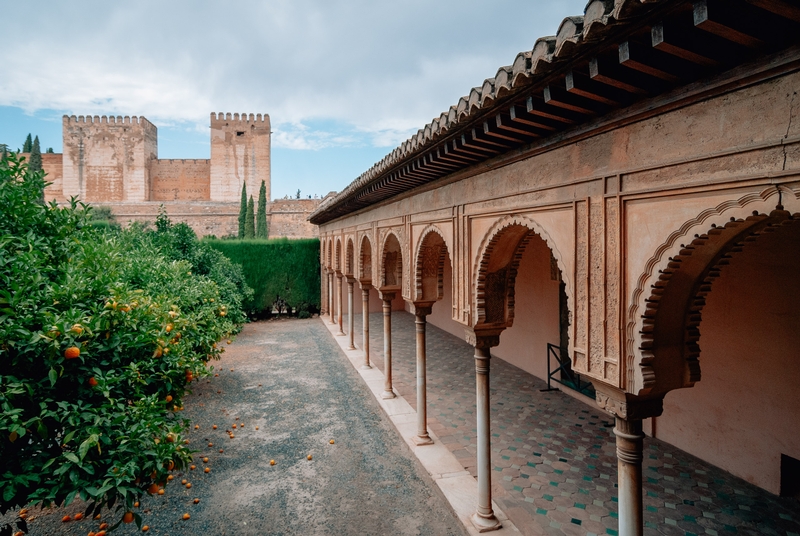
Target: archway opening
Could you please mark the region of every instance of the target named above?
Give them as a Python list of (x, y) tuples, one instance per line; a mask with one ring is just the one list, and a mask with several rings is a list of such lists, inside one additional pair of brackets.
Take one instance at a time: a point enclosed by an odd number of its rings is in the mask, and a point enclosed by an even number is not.
[(703, 378), (691, 388), (672, 391), (665, 398), (663, 415), (654, 420), (653, 435), (775, 494), (795, 495), (800, 487), (800, 471), (792, 470), (794, 460), (800, 460), (800, 436), (795, 428), (800, 419), (797, 388), (800, 381), (800, 310), (797, 306), (800, 295), (800, 223), (789, 220), (745, 241), (743, 249), (726, 259), (706, 296), (699, 327), (700, 365)]

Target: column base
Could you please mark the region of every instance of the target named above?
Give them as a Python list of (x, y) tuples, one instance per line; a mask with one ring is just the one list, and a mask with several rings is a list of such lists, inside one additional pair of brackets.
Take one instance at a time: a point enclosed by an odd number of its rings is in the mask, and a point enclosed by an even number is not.
[(479, 533), (488, 532), (500, 529), (502, 525), (496, 517), (492, 513), (491, 517), (483, 517), (476, 513), (470, 516), (470, 520)]
[(365, 364), (360, 367), (363, 370), (371, 370), (373, 367), (371, 365)]
[(393, 399), (397, 397), (397, 395), (392, 391), (384, 391), (381, 395), (382, 400), (383, 399)]
[(434, 444), (434, 441), (428, 436), (422, 436), (416, 435), (418, 436), (413, 436), (412, 439), (413, 443), (417, 446), (421, 446)]
[(343, 331), (341, 332), (336, 333), (336, 336), (346, 336), (346, 332), (345, 334)]

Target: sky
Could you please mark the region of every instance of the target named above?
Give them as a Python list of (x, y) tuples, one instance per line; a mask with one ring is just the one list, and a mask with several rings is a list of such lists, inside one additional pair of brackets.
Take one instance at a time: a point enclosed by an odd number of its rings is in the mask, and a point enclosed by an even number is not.
[(272, 126), (272, 197), (319, 195), (339, 191), (405, 140), (515, 58), (520, 51), (531, 50), (538, 37), (555, 34), (563, 17), (582, 14), (587, 0), (243, 0), (232, 2), (189, 0), (118, 2), (83, 0), (33, 2), (0, 0), (4, 20), (0, 40), (0, 141), (16, 150), (29, 132), (39, 136), (42, 147), (61, 151), (61, 115), (143, 115), (157, 126), (159, 158), (210, 158), (209, 119), (210, 112), (269, 113)]

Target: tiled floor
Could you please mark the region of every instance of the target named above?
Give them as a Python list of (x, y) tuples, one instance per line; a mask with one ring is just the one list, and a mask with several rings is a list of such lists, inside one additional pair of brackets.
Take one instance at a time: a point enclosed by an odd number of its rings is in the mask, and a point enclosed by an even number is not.
[[(491, 413), (493, 484), (494, 500), (524, 534), (573, 535), (617, 534), (616, 456), (610, 416), (558, 391), (542, 392), (545, 382), (501, 360), (491, 360)], [(644, 479), (645, 535), (721, 535), (740, 534), (800, 536), (800, 503), (793, 499), (778, 498), (657, 439), (645, 439)], [(473, 349), (466, 342), (428, 324), (428, 426), (474, 476), (475, 472), (475, 397)], [(394, 388), (414, 406), (416, 402), (414, 316), (397, 311), (392, 315)], [(383, 370), (382, 314), (370, 314), (370, 342), (373, 364)], [(360, 314), (355, 317), (356, 342), (360, 347), (361, 329)]]

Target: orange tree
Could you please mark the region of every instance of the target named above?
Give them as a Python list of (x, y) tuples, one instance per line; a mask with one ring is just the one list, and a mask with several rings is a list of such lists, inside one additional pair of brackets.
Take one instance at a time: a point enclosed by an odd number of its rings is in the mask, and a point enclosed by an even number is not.
[[(69, 207), (42, 204), (43, 173), (30, 171), (12, 155), (0, 164), (0, 514), (27, 504), (68, 504), (78, 496), (88, 503), (87, 515), (106, 507), (128, 511), (143, 494), (166, 484), (168, 471), (185, 466), (192, 456), (181, 435), (188, 423), (179, 416), (187, 386), (194, 379), (208, 374), (208, 361), (220, 357), (216, 342), (237, 331), (245, 320), (240, 304), (250, 296), (239, 267), (200, 243), (188, 227), (173, 224), (160, 215), (155, 232), (136, 227), (120, 232), (91, 227), (90, 208), (73, 201)], [(0, 528), (0, 534), (12, 532), (11, 524)], [(24, 519), (16, 520), (17, 527), (26, 530)]]

